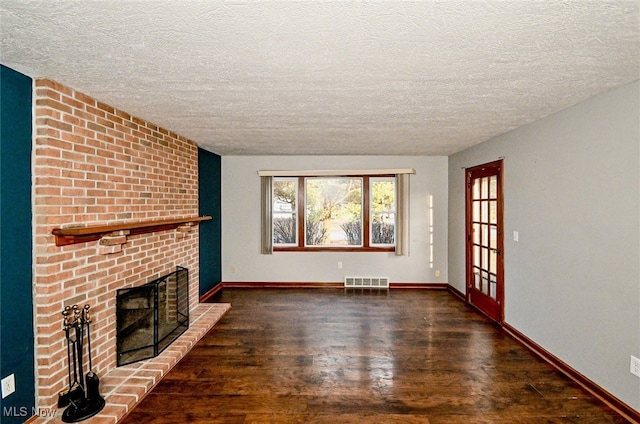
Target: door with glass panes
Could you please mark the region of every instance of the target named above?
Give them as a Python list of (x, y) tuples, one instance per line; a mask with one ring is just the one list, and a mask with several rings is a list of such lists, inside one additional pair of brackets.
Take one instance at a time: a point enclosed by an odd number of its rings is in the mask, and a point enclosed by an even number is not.
[(502, 322), (504, 310), (503, 234), (502, 167), (502, 160), (466, 169), (466, 190), (467, 198), (466, 207), (467, 227), (466, 231), (467, 243), (466, 255), (467, 259), (467, 300), (496, 322)]

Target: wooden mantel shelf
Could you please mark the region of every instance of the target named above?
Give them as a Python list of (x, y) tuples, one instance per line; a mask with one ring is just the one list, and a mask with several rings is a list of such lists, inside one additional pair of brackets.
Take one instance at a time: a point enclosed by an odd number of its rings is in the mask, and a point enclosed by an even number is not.
[(55, 236), (56, 246), (61, 246), (78, 243), (93, 241), (101, 239), (105, 235), (120, 231), (126, 231), (128, 235), (134, 235), (174, 229), (187, 224), (192, 225), (196, 225), (200, 222), (212, 219), (212, 216), (206, 216), (173, 219), (157, 220), (105, 225), (99, 225), (80, 227), (59, 228), (53, 229), (52, 234)]

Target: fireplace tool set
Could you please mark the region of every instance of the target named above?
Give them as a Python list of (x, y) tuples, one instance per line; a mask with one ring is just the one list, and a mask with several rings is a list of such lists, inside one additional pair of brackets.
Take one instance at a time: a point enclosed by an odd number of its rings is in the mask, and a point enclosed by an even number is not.
[[(68, 423), (79, 422), (95, 415), (105, 406), (105, 401), (99, 392), (99, 377), (93, 372), (92, 363), (90, 325), (91, 321), (90, 312), (90, 306), (86, 305), (81, 309), (76, 305), (65, 307), (62, 313), (63, 317), (63, 328), (67, 342), (68, 368), (69, 388), (59, 394), (58, 407), (66, 407), (62, 416), (62, 421)], [(85, 333), (86, 337), (88, 362), (88, 370), (85, 375), (84, 369)]]

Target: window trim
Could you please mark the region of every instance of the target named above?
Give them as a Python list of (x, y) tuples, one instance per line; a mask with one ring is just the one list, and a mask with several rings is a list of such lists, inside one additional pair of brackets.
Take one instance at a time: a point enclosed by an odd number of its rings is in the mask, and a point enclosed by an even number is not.
[[(359, 172), (355, 174), (336, 174), (328, 175), (306, 172), (307, 175), (274, 175), (271, 177), (292, 178), (298, 178), (297, 209), (298, 246), (280, 246), (273, 243), (273, 252), (396, 252), (396, 245), (380, 246), (370, 246), (370, 231), (371, 226), (370, 219), (370, 192), (371, 188), (370, 177), (386, 177), (393, 178), (396, 174), (382, 174), (378, 173), (370, 174), (363, 174)], [(324, 177), (345, 178), (354, 177), (363, 179), (362, 189), (363, 193), (362, 203), (363, 207), (363, 245), (356, 247), (330, 246), (306, 246), (305, 229), (305, 221), (306, 217), (305, 208), (306, 191), (305, 190), (305, 177)]]

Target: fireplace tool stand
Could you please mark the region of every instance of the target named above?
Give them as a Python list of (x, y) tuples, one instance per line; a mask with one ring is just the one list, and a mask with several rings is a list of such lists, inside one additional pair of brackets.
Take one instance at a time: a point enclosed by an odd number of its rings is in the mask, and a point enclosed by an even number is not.
[[(99, 392), (99, 380), (92, 368), (92, 359), (90, 329), (91, 320), (89, 311), (90, 306), (86, 304), (81, 311), (77, 305), (65, 307), (62, 313), (63, 317), (63, 328), (67, 342), (69, 388), (60, 394), (58, 402), (59, 407), (66, 407), (62, 416), (62, 421), (66, 423), (74, 423), (92, 417), (105, 407), (105, 401)], [(85, 336), (86, 330), (87, 351), (89, 369), (85, 376), (83, 359)]]

